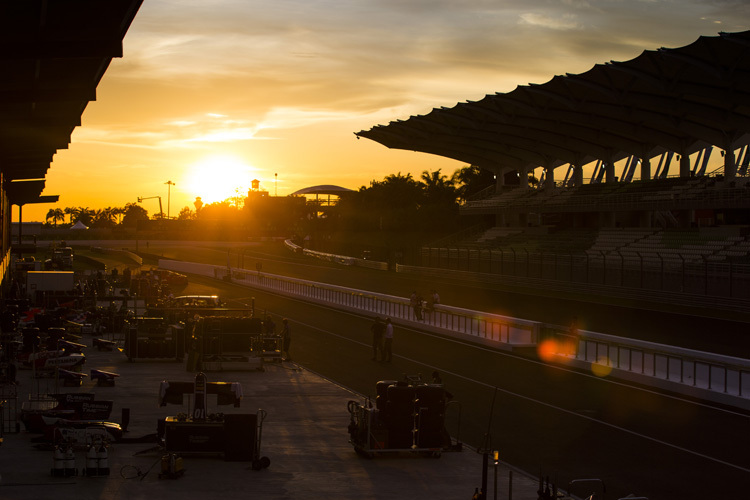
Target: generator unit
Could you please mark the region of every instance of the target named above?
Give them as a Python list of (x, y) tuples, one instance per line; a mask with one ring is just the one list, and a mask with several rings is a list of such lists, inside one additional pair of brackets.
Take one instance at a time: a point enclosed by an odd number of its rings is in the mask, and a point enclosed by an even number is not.
[(183, 404), (183, 397), (186, 393), (192, 396), (193, 406), (189, 414), (181, 413), (157, 421), (157, 437), (166, 452), (180, 454), (206, 454), (223, 456), (226, 461), (252, 461), (252, 468), (256, 471), (269, 466), (270, 459), (260, 456), (262, 424), (267, 412), (259, 409), (257, 414), (207, 413), (207, 396), (214, 393), (217, 397), (217, 405), (232, 405), (239, 407), (242, 396), (242, 386), (236, 382), (208, 382), (204, 373), (198, 372), (194, 382), (161, 381), (159, 395), (160, 405), (173, 404)]
[(384, 380), (376, 383), (375, 406), (368, 397), (363, 404), (356, 401), (348, 401), (350, 442), (358, 453), (371, 457), (378, 453), (409, 451), (437, 457), (444, 451), (451, 451), (457, 449), (445, 427), (446, 409), (449, 403), (443, 385), (422, 383), (420, 377), (405, 377), (404, 381)]

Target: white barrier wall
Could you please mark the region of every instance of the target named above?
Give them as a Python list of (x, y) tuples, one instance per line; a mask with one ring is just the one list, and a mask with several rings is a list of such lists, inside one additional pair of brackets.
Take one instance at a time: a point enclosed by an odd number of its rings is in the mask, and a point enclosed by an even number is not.
[(332, 285), (241, 269), (211, 265), (168, 260), (159, 260), (159, 267), (183, 273), (196, 274), (222, 279), (231, 272), (232, 282), (287, 295), (343, 309), (391, 318), (395, 322), (417, 322), (421, 327), (447, 334), (462, 334), (485, 340), (503, 344), (509, 349), (515, 346), (534, 346), (538, 338), (538, 322), (530, 321), (442, 305), (436, 305), (433, 311), (425, 311), (423, 321), (417, 321), (408, 299)]

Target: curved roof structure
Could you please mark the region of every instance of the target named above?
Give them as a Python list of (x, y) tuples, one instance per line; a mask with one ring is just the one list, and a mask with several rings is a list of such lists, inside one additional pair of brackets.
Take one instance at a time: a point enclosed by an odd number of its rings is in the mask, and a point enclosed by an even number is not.
[(57, 150), (68, 148), (74, 128), (81, 124), (81, 116), (89, 101), (96, 101), (96, 88), (113, 58), (123, 56), (122, 41), (143, 0), (67, 0), (63, 2), (40, 0), (8, 0), (0, 8), (0, 60), (2, 64), (2, 77), (0, 81), (0, 170), (5, 181), (4, 185), (11, 203), (20, 205), (37, 202), (56, 201), (56, 196), (39, 197), (44, 188), (46, 174)]
[(349, 192), (353, 192), (353, 190), (346, 188), (334, 185), (317, 185), (301, 189), (291, 194), (291, 195), (320, 194), (334, 195), (338, 195)]
[(553, 168), (566, 163), (581, 165), (597, 159), (610, 162), (632, 155), (642, 158), (650, 158), (666, 150), (689, 154), (712, 144), (726, 150), (747, 141), (746, 134), (750, 133), (750, 31), (735, 33), (722, 33), (714, 37), (701, 37), (691, 44), (680, 48), (648, 50), (630, 61), (598, 64), (585, 73), (556, 76), (546, 83), (519, 86), (511, 92), (488, 95), (482, 99), (434, 109), (428, 114), (415, 116), (355, 133), (391, 148), (419, 151), (451, 158), (492, 170), (508, 167), (519, 170), (541, 166)]

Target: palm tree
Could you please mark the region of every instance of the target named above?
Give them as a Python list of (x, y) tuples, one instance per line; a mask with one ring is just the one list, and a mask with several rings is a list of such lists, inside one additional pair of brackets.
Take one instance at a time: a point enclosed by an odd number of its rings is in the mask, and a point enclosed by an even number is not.
[(102, 228), (106, 228), (110, 227), (114, 225), (114, 216), (112, 212), (114, 210), (110, 207), (105, 208), (97, 210), (93, 212), (93, 216), (92, 225), (96, 227)]
[(117, 218), (117, 225), (121, 224), (123, 215), (126, 213), (126, 209), (123, 207), (115, 207), (111, 209), (111, 211), (112, 215)]
[(95, 211), (87, 207), (79, 207), (78, 209), (77, 216), (78, 220), (82, 222), (83, 224), (90, 225), (92, 220), (93, 220), (95, 215)]
[(441, 168), (433, 172), (423, 171), (421, 176), (424, 187), (424, 192), (425, 196), (428, 201), (437, 203), (444, 202), (450, 203), (455, 202), (458, 195), (455, 186), (455, 181), (449, 178), (445, 175), (441, 174)]
[(475, 165), (470, 165), (455, 171), (453, 175), (454, 184), (456, 185), (461, 199), (465, 200), (477, 193), (495, 185), (495, 178), (494, 173), (489, 170), (481, 168)]
[(46, 220), (48, 221), (51, 219), (55, 228), (57, 227), (57, 221), (64, 222), (65, 214), (63, 210), (59, 208), (49, 210), (46, 216)]
[(74, 207), (67, 207), (63, 209), (63, 213), (70, 216), (70, 220), (69, 222), (72, 226), (73, 222), (73, 218), (77, 212), (75, 211), (78, 210)]

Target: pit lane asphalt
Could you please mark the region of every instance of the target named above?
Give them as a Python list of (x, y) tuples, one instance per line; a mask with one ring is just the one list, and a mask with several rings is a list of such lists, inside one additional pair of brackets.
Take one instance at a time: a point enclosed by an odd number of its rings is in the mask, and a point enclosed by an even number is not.
[[(160, 381), (193, 381), (194, 374), (185, 370), (185, 364), (171, 360), (138, 360), (130, 363), (120, 351), (100, 351), (88, 346), (84, 375), (94, 368), (119, 373), (113, 387), (100, 387), (88, 376), (80, 387), (57, 387), (54, 378), (33, 378), (31, 370), (19, 370), (19, 402), (41, 392), (95, 392), (97, 400), (113, 400), (112, 421), (121, 422), (122, 408), (129, 408), (130, 418), (124, 441), (110, 444), (108, 456), (110, 476), (89, 478), (80, 474), (85, 465), (85, 450), (76, 452), (77, 477), (51, 477), (54, 452), (34, 441), (37, 436), (26, 432), (6, 433), (0, 451), (0, 498), (18, 500), (53, 498), (57, 500), (122, 500), (142, 499), (181, 500), (226, 498), (303, 499), (334, 498), (366, 500), (419, 498), (442, 499), (468, 499), (481, 483), (482, 457), (466, 446), (462, 452), (445, 452), (438, 460), (406, 452), (367, 459), (357, 454), (348, 442), (348, 400), (363, 401), (361, 396), (291, 362), (264, 364), (265, 371), (207, 372), (208, 381), (241, 382), (244, 395), (240, 408), (215, 405), (216, 400), (209, 396), (209, 413), (256, 413), (261, 408), (267, 415), (261, 426), (260, 456), (268, 456), (270, 467), (254, 471), (249, 462), (228, 462), (217, 456), (183, 456), (185, 473), (177, 479), (160, 479), (162, 450), (154, 449), (157, 420), (190, 410), (188, 397), (185, 405), (158, 406), (157, 398)], [(537, 481), (501, 462), (497, 469), (498, 489), (502, 498), (507, 497), (510, 479), (515, 500), (536, 500)], [(488, 485), (493, 488), (494, 470), (491, 466)], [(91, 337), (83, 340), (91, 347)]]

